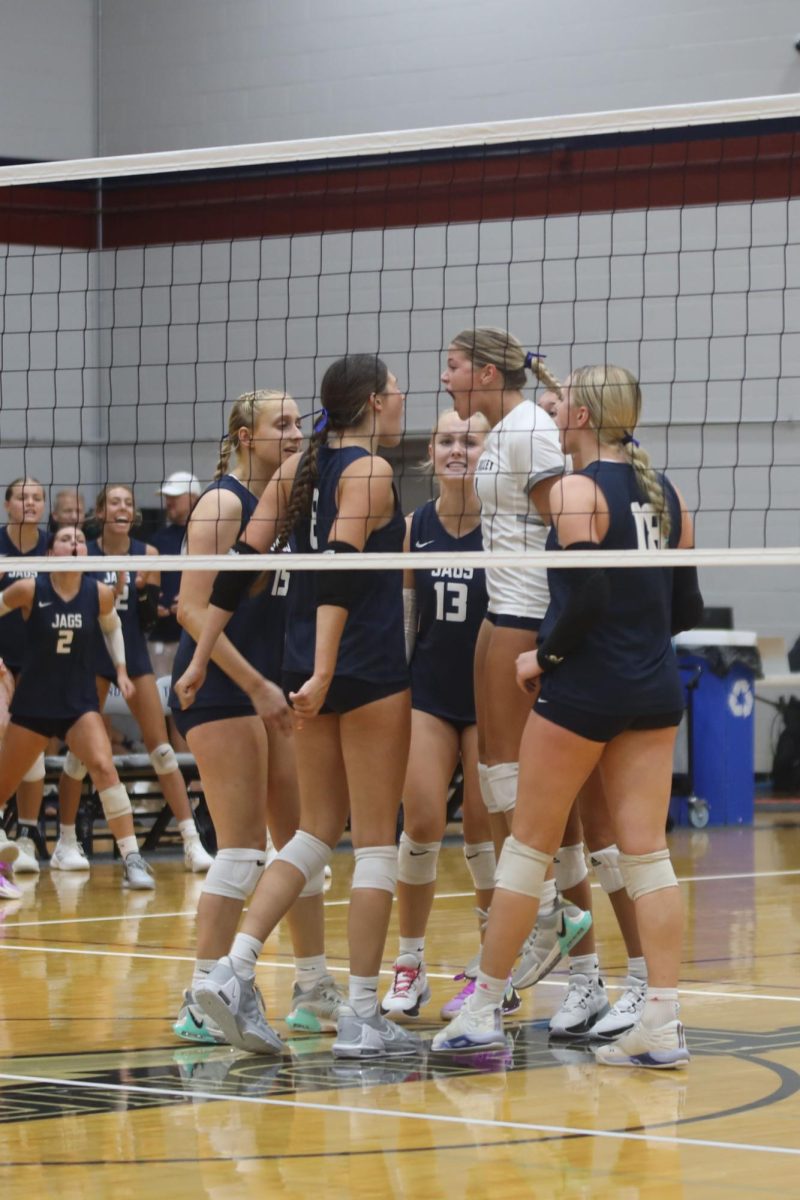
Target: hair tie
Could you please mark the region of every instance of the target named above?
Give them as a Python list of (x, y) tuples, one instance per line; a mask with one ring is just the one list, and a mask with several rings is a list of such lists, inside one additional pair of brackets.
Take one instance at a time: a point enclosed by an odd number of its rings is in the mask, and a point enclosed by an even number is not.
[(625, 432), (620, 440), (621, 444), (624, 446), (631, 444), (636, 448), (640, 448), (640, 443), (632, 434)]
[(531, 369), (534, 361), (546, 358), (546, 355), (536, 352), (528, 351), (525, 356), (524, 365), (526, 369)]
[(329, 421), (329, 415), (327, 409), (323, 406), (321, 409), (321, 414), (313, 427), (313, 431), (315, 434), (323, 432), (327, 428)]

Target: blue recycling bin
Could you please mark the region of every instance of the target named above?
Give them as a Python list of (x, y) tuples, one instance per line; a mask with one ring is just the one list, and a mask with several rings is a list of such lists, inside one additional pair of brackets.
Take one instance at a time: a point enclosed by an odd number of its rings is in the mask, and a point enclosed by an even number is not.
[(749, 825), (753, 823), (754, 801), (755, 679), (759, 669), (756, 634), (747, 631), (699, 629), (682, 634), (676, 640), (676, 649), (687, 696), (687, 719), (689, 796), (672, 797), (671, 814), (677, 824), (710, 825)]

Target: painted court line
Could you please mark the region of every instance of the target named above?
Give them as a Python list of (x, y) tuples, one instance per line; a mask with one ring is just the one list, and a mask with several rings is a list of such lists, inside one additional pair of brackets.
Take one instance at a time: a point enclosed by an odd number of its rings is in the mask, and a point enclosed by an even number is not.
[[(192, 917), (196, 915), (196, 909), (182, 911), (150, 913), (122, 913), (111, 915), (88, 917), (74, 917), (42, 920), (20, 921), (9, 920), (4, 923), (4, 927), (9, 929), (42, 926), (103, 922), (183, 917)], [(678, 883), (691, 883), (775, 878), (800, 876), (800, 868), (776, 871), (733, 873), (727, 874), (678, 877)], [(439, 893), (433, 898), (437, 901), (474, 898), (474, 892)], [(349, 896), (338, 900), (325, 900), (324, 907), (337, 907), (349, 905), (350, 900)], [(594, 881), (590, 887), (597, 889), (601, 886)]]
[(57, 926), (61, 925), (82, 924), (130, 920), (165, 919), (177, 917), (196, 917), (196, 909), (183, 911), (150, 913), (123, 913), (112, 915), (79, 918), (75, 917), (42, 920), (20, 921), (6, 921), (2, 927), (8, 929), (15, 928)]
[[(194, 963), (194, 956), (130, 950), (126, 951), (63, 947), (32, 946), (0, 941), (0, 951), (12, 951), (46, 954), (58, 954), (94, 957), (113, 957)], [(776, 995), (759, 993), (755, 994), (687, 988), (682, 987), (678, 989), (680, 995), (719, 999), (767, 1001), (781, 1003), (800, 1003), (800, 995)], [(267, 961), (257, 963), (257, 970), (275, 969), (294, 970), (294, 961)], [(540, 980), (536, 987), (566, 987), (566, 978)], [(453, 980), (453, 975), (446, 973), (428, 971), (428, 978), (440, 980)], [(349, 974), (349, 966), (328, 965), (328, 972)], [(383, 967), (379, 974), (389, 977), (393, 975), (393, 967)], [(622, 985), (612, 985), (620, 990)]]
[(603, 1140), (626, 1141), (640, 1141), (687, 1148), (696, 1147), (772, 1155), (800, 1156), (800, 1147), (772, 1147), (761, 1145), (627, 1132), (607, 1131), (577, 1127), (495, 1120), (377, 1108), (250, 1096), (231, 1096), (202, 1091), (147, 1087), (138, 1085), (100, 1083), (59, 1078), (0, 1073), (0, 1081), (47, 1084), (62, 1088), (71, 1087), (103, 1091), (136, 1093), (182, 1099), (188, 1102), (193, 1098), (322, 1112), (332, 1115), (342, 1114), (379, 1117), (492, 1129), (563, 1135), (567, 1137), (584, 1136)]

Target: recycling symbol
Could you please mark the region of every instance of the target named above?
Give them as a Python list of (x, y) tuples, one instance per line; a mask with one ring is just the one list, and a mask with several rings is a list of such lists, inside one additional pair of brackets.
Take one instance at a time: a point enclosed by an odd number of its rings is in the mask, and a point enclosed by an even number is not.
[(734, 682), (728, 696), (728, 706), (731, 712), (735, 717), (746, 718), (751, 715), (754, 707), (754, 691), (750, 683), (745, 679), (741, 679)]

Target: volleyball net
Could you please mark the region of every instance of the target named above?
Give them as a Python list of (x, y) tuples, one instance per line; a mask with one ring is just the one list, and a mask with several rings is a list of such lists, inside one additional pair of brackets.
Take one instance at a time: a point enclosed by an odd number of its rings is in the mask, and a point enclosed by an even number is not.
[[(139, 506), (157, 506), (156, 491), (172, 471), (190, 471), (206, 483), (214, 472), (232, 400), (261, 387), (290, 392), (311, 428), (319, 410), (319, 383), (329, 363), (348, 352), (376, 353), (407, 391), (405, 443), (392, 456), (405, 511), (431, 496), (432, 482), (416, 470), (439, 412), (453, 407), (439, 380), (449, 339), (460, 329), (489, 325), (509, 329), (562, 379), (577, 365), (612, 362), (629, 368), (640, 380), (645, 401), (639, 435), (657, 468), (667, 470), (695, 516), (698, 564), (748, 563), (735, 586), (754, 608), (759, 591), (768, 606), (798, 588), (800, 555), (797, 481), (800, 464), (800, 96), (297, 142), (0, 168), (0, 289), (2, 293), (2, 362), (0, 372), (0, 481), (32, 476), (54, 492), (78, 487), (88, 504), (106, 482), (131, 484)], [(720, 599), (733, 585), (728, 572), (703, 577)]]

